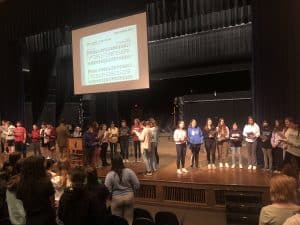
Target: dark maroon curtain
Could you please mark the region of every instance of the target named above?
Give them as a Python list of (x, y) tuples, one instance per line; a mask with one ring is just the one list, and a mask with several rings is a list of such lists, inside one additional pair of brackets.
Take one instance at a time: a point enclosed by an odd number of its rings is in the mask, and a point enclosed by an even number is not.
[(254, 45), (254, 72), (253, 77), (255, 117), (259, 120), (267, 119), (272, 121), (276, 118), (282, 118), (285, 116), (291, 116), (300, 119), (300, 12), (300, 0), (294, 0), (284, 1), (280, 0), (253, 0), (253, 23)]

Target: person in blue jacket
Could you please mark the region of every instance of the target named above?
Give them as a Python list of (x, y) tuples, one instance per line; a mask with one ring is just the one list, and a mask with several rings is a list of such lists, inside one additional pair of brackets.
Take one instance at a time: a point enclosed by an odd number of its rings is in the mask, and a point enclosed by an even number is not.
[(194, 119), (192, 119), (190, 123), (190, 125), (188, 129), (188, 141), (192, 152), (191, 167), (194, 167), (194, 165), (197, 169), (199, 166), (199, 154), (201, 145), (203, 142), (203, 135), (202, 131), (198, 125), (197, 127), (197, 121)]

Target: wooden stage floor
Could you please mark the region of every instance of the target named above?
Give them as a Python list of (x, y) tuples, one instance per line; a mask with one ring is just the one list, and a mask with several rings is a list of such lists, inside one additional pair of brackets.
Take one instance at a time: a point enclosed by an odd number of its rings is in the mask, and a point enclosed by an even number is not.
[[(242, 150), (244, 168), (242, 169), (237, 168), (233, 169), (229, 168), (218, 168), (214, 170), (207, 170), (206, 155), (205, 150), (201, 150), (200, 157), (200, 168), (193, 168), (189, 167), (190, 163), (190, 150), (187, 151), (186, 163), (189, 173), (180, 175), (176, 174), (176, 160), (175, 147), (173, 142), (167, 140), (167, 138), (161, 138), (159, 147), (160, 161), (159, 169), (151, 176), (145, 176), (145, 167), (143, 162), (137, 163), (132, 161), (132, 156), (131, 158), (131, 162), (125, 163), (126, 167), (133, 169), (136, 173), (141, 181), (150, 181), (180, 183), (191, 184), (214, 185), (234, 186), (251, 187), (268, 187), (271, 174), (258, 169), (255, 171), (247, 170), (246, 165), (245, 150)], [(110, 167), (98, 169), (100, 177), (104, 177), (110, 169)], [(231, 159), (231, 155), (229, 155), (229, 159)]]

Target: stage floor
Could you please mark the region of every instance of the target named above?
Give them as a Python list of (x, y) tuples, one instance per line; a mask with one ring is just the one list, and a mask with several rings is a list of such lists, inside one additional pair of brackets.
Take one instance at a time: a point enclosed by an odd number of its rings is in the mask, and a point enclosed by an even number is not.
[[(189, 173), (180, 175), (176, 174), (176, 159), (175, 144), (167, 139), (166, 137), (161, 137), (158, 149), (160, 157), (160, 162), (159, 169), (151, 176), (145, 176), (145, 167), (143, 162), (135, 163), (137, 162), (132, 162), (133, 158), (132, 155), (130, 158), (131, 162), (124, 164), (129, 168), (133, 169), (136, 173), (141, 181), (148, 181), (180, 183), (191, 184), (214, 185), (223, 186), (256, 187), (268, 187), (271, 174), (260, 169), (254, 171), (246, 169), (246, 159), (245, 154), (246, 150), (242, 148), (243, 162), (244, 168), (242, 169), (237, 168), (233, 169), (229, 168), (218, 168), (214, 170), (207, 170), (206, 154), (205, 151), (201, 148), (200, 157), (200, 168), (190, 168), (190, 158), (191, 154), (189, 150), (187, 152), (186, 163)], [(110, 167), (98, 169), (100, 177), (104, 177), (110, 171)], [(231, 155), (229, 154), (229, 161), (231, 161)], [(129, 150), (132, 154), (132, 149)]]

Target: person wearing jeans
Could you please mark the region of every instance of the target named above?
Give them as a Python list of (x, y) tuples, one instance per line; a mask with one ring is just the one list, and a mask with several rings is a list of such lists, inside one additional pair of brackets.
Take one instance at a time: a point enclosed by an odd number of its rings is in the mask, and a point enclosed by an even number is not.
[(197, 121), (194, 119), (192, 119), (190, 125), (190, 126), (188, 129), (188, 141), (190, 145), (190, 148), (192, 152), (191, 167), (194, 167), (194, 165), (197, 169), (199, 166), (199, 154), (201, 145), (203, 142), (203, 134), (201, 129), (197, 125)]
[(185, 167), (186, 146), (187, 138), (187, 133), (185, 129), (184, 128), (184, 121), (179, 121), (178, 123), (178, 127), (174, 132), (174, 133), (173, 137), (176, 145), (177, 159), (177, 174), (187, 173), (188, 172)]
[(110, 165), (107, 162), (107, 158), (108, 140), (108, 136), (107, 125), (103, 123), (99, 131), (98, 132), (97, 139), (99, 140), (101, 149), (100, 153), (100, 157), (102, 162), (102, 166), (105, 167)]
[(242, 143), (242, 138), (243, 136), (241, 131), (238, 127), (237, 123), (234, 123), (230, 132), (230, 140), (232, 159), (232, 164), (231, 168), (235, 168), (236, 164), (236, 156), (238, 156), (238, 164), (240, 169), (242, 169), (243, 168), (242, 163), (242, 159), (240, 149), (241, 151)]
[(141, 162), (140, 157), (141, 159), (141, 145), (138, 136), (137, 137), (136, 132), (142, 132), (143, 129), (140, 123), (139, 119), (135, 118), (137, 119), (134, 119), (134, 123), (131, 128), (132, 137), (133, 141), (135, 158), (135, 162)]
[(271, 140), (272, 132), (267, 121), (264, 121), (263, 124), (260, 137), (261, 141), (261, 145), (263, 153), (264, 159), (264, 170), (268, 170), (272, 171), (273, 163), (272, 149)]
[(153, 164), (153, 158), (151, 148), (151, 138), (152, 134), (150, 128), (150, 123), (149, 121), (145, 121), (143, 125), (143, 129), (141, 133), (140, 133), (136, 131), (135, 132), (141, 142), (141, 148), (144, 164), (145, 162), (146, 170), (147, 170), (146, 174), (147, 176), (151, 176), (153, 171), (154, 171)]
[(203, 130), (204, 132), (204, 142), (207, 155), (208, 169), (216, 169), (215, 162), (216, 143), (216, 129), (213, 125), (212, 119), (210, 118), (208, 118), (206, 122), (206, 124)]
[(120, 144), (121, 154), (123, 158), (124, 162), (129, 162), (128, 157), (128, 152), (129, 140), (130, 130), (127, 125), (125, 120), (124, 119), (121, 123), (121, 126), (119, 130), (119, 138)]
[(110, 147), (110, 151), (111, 161), (113, 158), (115, 154), (116, 156), (117, 150), (118, 141), (119, 135), (119, 131), (117, 127), (116, 128), (114, 122), (112, 122), (110, 128), (108, 130), (108, 134)]
[(224, 165), (227, 168), (229, 168), (228, 159), (228, 146), (229, 132), (229, 128), (227, 127), (223, 118), (220, 118), (219, 121), (217, 128), (216, 126), (217, 138), (217, 147), (218, 153), (219, 167), (222, 168), (223, 168)]
[(105, 181), (105, 185), (108, 189), (112, 195), (111, 206), (112, 215), (119, 216), (127, 220), (128, 224), (132, 224), (133, 220), (134, 204), (134, 193), (140, 188), (140, 183), (135, 173), (130, 169), (125, 167), (121, 157), (117, 155), (112, 162), (112, 167), (110, 172), (106, 176)]
[(243, 136), (245, 137), (246, 145), (248, 153), (248, 169), (251, 170), (251, 169), (256, 170), (257, 162), (256, 154), (257, 146), (257, 139), (260, 135), (260, 130), (259, 126), (255, 123), (253, 117), (249, 116), (248, 118), (248, 122), (245, 126), (243, 130)]
[(149, 121), (150, 121), (151, 139), (151, 143), (152, 161), (152, 166), (154, 171), (156, 171), (159, 163), (159, 158), (158, 151), (157, 146), (158, 148), (159, 131), (159, 127), (158, 127), (154, 118), (150, 118)]

